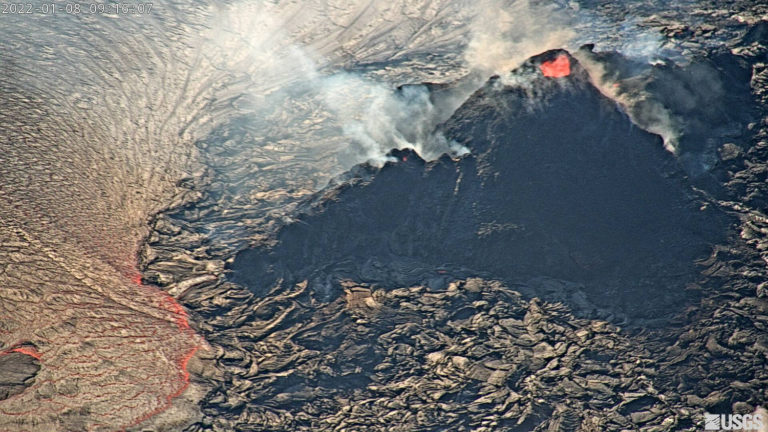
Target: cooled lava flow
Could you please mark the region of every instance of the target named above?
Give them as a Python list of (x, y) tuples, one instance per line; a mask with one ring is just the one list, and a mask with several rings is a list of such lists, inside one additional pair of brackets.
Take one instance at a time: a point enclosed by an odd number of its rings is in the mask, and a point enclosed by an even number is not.
[[(167, 408), (172, 398), (182, 393), (188, 384), (186, 364), (201, 340), (191, 329), (181, 306), (154, 286), (141, 285), (135, 261), (138, 246), (148, 233), (147, 221), (181, 193), (175, 182), (197, 167), (191, 120), (198, 113), (209, 85), (197, 77), (193, 51), (170, 41), (167, 34), (190, 35), (189, 28), (206, 19), (196, 5), (166, 5), (136, 19), (126, 16), (117, 27), (111, 18), (92, 16), (86, 22), (71, 16), (51, 21), (8, 16), (2, 20), (2, 50), (0, 82), (0, 167), (0, 331), (0, 351), (34, 345), (40, 357), (39, 369), (18, 393), (0, 401), (0, 431), (112, 431), (128, 428)], [(3, 357), (3, 363), (16, 366), (35, 359), (16, 351)], [(141, 428), (174, 430), (154, 417)], [(54, 79), (56, 86), (40, 86)], [(51, 50), (52, 43), (65, 49)]]
[(22, 345), (0, 351), (0, 401), (13, 397), (25, 391), (34, 381), (36, 375), (40, 369), (40, 355), (33, 346)]
[[(110, 431), (135, 425), (166, 409), (172, 399), (185, 391), (189, 381), (186, 364), (197, 349), (199, 340), (190, 327), (182, 307), (159, 289), (139, 283), (136, 279), (93, 261), (86, 268), (75, 250), (67, 250), (66, 256), (20, 229), (14, 232), (0, 231), (3, 247), (0, 251), (0, 259), (5, 265), (0, 281), (4, 291), (0, 311), (3, 317), (0, 344), (6, 348), (4, 357), (15, 355), (14, 364), (29, 363), (30, 357), (39, 361), (39, 368), (31, 381), (0, 402), (0, 430), (57, 430)], [(32, 278), (28, 270), (31, 265), (40, 270)]]

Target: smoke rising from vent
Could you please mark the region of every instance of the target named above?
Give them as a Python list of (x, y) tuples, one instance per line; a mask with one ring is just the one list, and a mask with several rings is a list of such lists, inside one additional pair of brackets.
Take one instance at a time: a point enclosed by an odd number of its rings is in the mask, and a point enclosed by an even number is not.
[(478, 11), (471, 25), (469, 42), (464, 57), (470, 69), (492, 74), (503, 74), (513, 69), (532, 56), (551, 49), (568, 47), (575, 34), (568, 23), (572, 19), (553, 4), (543, 5), (534, 3), (529, 0), (506, 1), (496, 0), (478, 2)]
[(526, 0), (507, 2), (491, 0), (468, 5), (458, 5), (453, 2), (442, 2), (455, 13), (466, 17), (452, 50), (462, 52), (463, 63), (448, 68), (465, 71), (448, 80), (459, 79), (459, 83), (449, 95), (433, 101), (427, 87), (416, 83), (397, 90), (395, 86), (405, 82), (388, 82), (339, 67), (338, 54), (344, 47), (330, 48), (326, 45), (319, 47), (310, 40), (298, 40), (291, 34), (280, 11), (275, 8), (239, 4), (217, 11), (208, 32), (204, 35), (203, 50), (205, 59), (227, 75), (227, 94), (244, 93), (232, 105), (250, 112), (252, 123), (268, 128), (267, 120), (289, 100), (302, 100), (303, 107), (291, 111), (293, 128), (287, 128), (287, 134), (298, 125), (311, 124), (311, 133), (300, 138), (323, 144), (325, 149), (336, 154), (339, 172), (356, 163), (367, 161), (379, 165), (386, 161), (386, 153), (393, 148), (413, 148), (426, 159), (434, 159), (442, 154), (461, 155), (469, 150), (433, 133), (435, 126), (448, 119), (455, 109), (492, 74), (510, 71), (531, 56), (548, 49), (565, 46), (573, 35), (566, 25), (566, 17), (550, 6), (537, 6)]
[[(394, 84), (375, 80), (358, 73), (342, 70), (334, 63), (333, 54), (322, 56), (309, 45), (293, 39), (283, 27), (284, 23), (267, 9), (239, 5), (220, 11), (203, 43), (203, 50), (216, 69), (228, 71), (230, 86), (227, 93), (233, 93), (235, 87), (244, 94), (233, 99), (233, 105), (251, 114), (251, 120), (257, 125), (270, 126), (265, 123), (274, 111), (280, 111), (286, 103), (293, 104), (291, 125), (281, 132), (291, 134), (308, 125), (309, 135), (301, 138), (329, 144), (324, 148), (337, 155), (340, 170), (364, 161), (379, 165), (387, 161), (386, 154), (393, 148), (412, 148), (429, 160), (446, 153), (456, 155), (467, 153), (466, 149), (432, 132), (436, 125), (447, 118), (461, 101), (451, 101), (456, 105), (449, 108), (434, 106), (427, 88), (422, 85), (406, 86), (398, 90)], [(346, 137), (341, 143), (338, 136)]]
[(588, 72), (595, 86), (605, 95), (622, 105), (634, 123), (640, 127), (663, 138), (665, 149), (674, 154), (678, 154), (678, 144), (681, 132), (680, 127), (668, 108), (658, 101), (654, 100), (649, 94), (640, 88), (630, 89), (618, 82), (606, 71), (604, 66), (596, 61), (583, 51), (578, 51), (573, 54)]
[[(616, 50), (645, 64), (661, 57), (664, 42), (660, 35), (633, 22), (611, 23), (593, 13), (579, 10), (575, 3), (564, 6), (528, 0), (485, 0), (470, 5), (447, 1), (438, 2), (448, 15), (454, 15), (450, 50), (461, 53), (459, 64), (442, 65), (442, 69), (453, 71), (442, 82), (460, 80), (450, 98), (433, 99), (414, 73), (411, 85), (398, 90), (395, 86), (409, 83), (407, 79), (396, 83), (387, 75), (367, 73), (357, 67), (355, 58), (360, 52), (376, 61), (422, 55), (427, 48), (416, 46), (388, 46), (382, 42), (369, 45), (359, 43), (362, 36), (350, 32), (368, 27), (356, 21), (352, 26), (335, 30), (336, 21), (345, 22), (341, 18), (311, 25), (340, 36), (323, 38), (300, 27), (311, 24), (289, 22), (296, 19), (277, 5), (248, 5), (241, 3), (214, 10), (209, 30), (202, 35), (201, 50), (204, 59), (220, 72), (221, 100), (216, 101), (249, 117), (253, 127), (267, 132), (261, 144), (263, 148), (279, 148), (286, 151), (285, 157), (313, 146), (317, 149), (313, 154), (335, 159), (334, 175), (354, 164), (366, 161), (379, 165), (385, 162), (387, 152), (393, 148), (413, 148), (426, 159), (433, 159), (444, 153), (459, 155), (468, 150), (433, 133), (435, 126), (447, 119), (458, 106), (492, 74), (505, 75), (529, 57), (553, 48), (567, 48), (573, 53), (582, 42), (597, 42), (600, 49)], [(663, 136), (668, 149), (674, 152), (679, 132), (664, 106), (642, 92), (620, 93), (596, 63), (584, 61), (595, 82), (605, 94), (625, 106), (639, 126)], [(361, 17), (373, 27), (378, 26), (384, 11), (374, 2), (371, 11)], [(436, 25), (430, 32), (447, 31)], [(394, 34), (391, 39), (411, 40)], [(281, 142), (275, 147), (269, 140)], [(301, 157), (309, 162), (311, 155)], [(445, 53), (435, 48), (436, 55)]]
[(440, 119), (440, 110), (431, 102), (428, 89), (424, 85), (407, 86), (394, 93), (391, 89), (353, 74), (336, 74), (318, 81), (325, 102), (341, 121), (344, 134), (352, 139), (364, 159), (376, 164), (386, 162), (385, 154), (392, 148), (411, 148), (427, 159), (435, 159), (444, 153), (459, 155), (469, 152), (466, 148), (448, 140), (432, 131)]
[(676, 154), (681, 129), (670, 112), (662, 103), (640, 88), (629, 90), (620, 87), (613, 77), (609, 76), (601, 65), (587, 56), (579, 55), (578, 49), (582, 44), (595, 43), (602, 49), (617, 52), (646, 66), (668, 56), (675, 57), (679, 54), (665, 47), (665, 41), (661, 34), (643, 26), (637, 19), (631, 19), (617, 25), (591, 12), (581, 11), (574, 2), (566, 7), (524, 0), (511, 1), (489, 0), (484, 3), (472, 25), (471, 38), (465, 53), (465, 59), (470, 69), (501, 75), (503, 84), (523, 86), (531, 97), (543, 94), (547, 89), (531, 88), (532, 84), (521, 82), (521, 78), (508, 76), (508, 72), (530, 57), (546, 50), (557, 48), (569, 49), (588, 71), (595, 85), (607, 96), (622, 105), (636, 124), (642, 128), (662, 136), (667, 150)]

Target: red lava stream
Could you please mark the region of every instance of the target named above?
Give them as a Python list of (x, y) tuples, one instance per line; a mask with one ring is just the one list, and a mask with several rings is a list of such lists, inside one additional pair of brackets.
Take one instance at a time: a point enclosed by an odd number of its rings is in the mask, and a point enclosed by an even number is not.
[(171, 296), (159, 288), (142, 282), (138, 271), (130, 270), (126, 274), (108, 281), (110, 290), (86, 289), (94, 283), (86, 277), (72, 277), (67, 273), (60, 273), (57, 285), (47, 285), (45, 294), (29, 294), (18, 299), (9, 296), (7, 304), (0, 303), (0, 310), (16, 311), (9, 321), (12, 331), (0, 332), (6, 347), (0, 351), (0, 356), (17, 353), (29, 356), (39, 361), (40, 367), (31, 383), (24, 391), (0, 401), (0, 431), (12, 425), (15, 430), (44, 431), (62, 430), (113, 431), (134, 427), (168, 409), (174, 400), (188, 389), (190, 382), (188, 362), (205, 343), (191, 328), (184, 308)]
[[(166, 292), (156, 287), (144, 284), (141, 275), (137, 273), (131, 277), (131, 281), (140, 287), (147, 288), (153, 291), (155, 295), (160, 295), (163, 308), (173, 313), (176, 318), (176, 323), (181, 333), (193, 333), (188, 321), (187, 313), (180, 304), (171, 296)], [(189, 373), (187, 366), (189, 361), (202, 345), (194, 345), (178, 362), (181, 374), (181, 380), (182, 384), (180, 388), (167, 396), (167, 400), (164, 405), (132, 422), (129, 426), (135, 426), (164, 411), (172, 404), (172, 400), (182, 394), (189, 387)]]

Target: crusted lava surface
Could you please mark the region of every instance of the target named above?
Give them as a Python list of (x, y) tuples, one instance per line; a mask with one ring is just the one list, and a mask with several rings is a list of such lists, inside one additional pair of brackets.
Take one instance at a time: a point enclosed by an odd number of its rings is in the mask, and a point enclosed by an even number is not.
[[(212, 388), (200, 405), (205, 418), (187, 430), (308, 430), (338, 428), (369, 430), (595, 430), (694, 431), (703, 428), (703, 412), (751, 412), (764, 403), (766, 338), (765, 193), (764, 75), (760, 60), (766, 51), (756, 26), (726, 50), (712, 52), (702, 48), (688, 65), (665, 63), (638, 66), (632, 59), (583, 47), (574, 57), (560, 49), (535, 56), (511, 74), (492, 77), (464, 102), (436, 131), (470, 150), (468, 154), (425, 161), (411, 150), (393, 150), (383, 167), (360, 164), (321, 190), (270, 218), (235, 209), (257, 227), (249, 246), (233, 256), (203, 235), (210, 224), (233, 224), (216, 210), (228, 197), (214, 188), (201, 196), (206, 180), (222, 191), (217, 175), (189, 186), (193, 202), (154, 219), (154, 233), (142, 255), (148, 278), (164, 286), (190, 310), (191, 323), (216, 349), (203, 368), (193, 371), (193, 378)], [(639, 127), (658, 101), (666, 97), (670, 114), (684, 120), (675, 155), (660, 137)], [(676, 105), (667, 89), (690, 81), (719, 83), (727, 90), (708, 100), (699, 85), (688, 85)], [(451, 100), (457, 84), (428, 84), (432, 100)], [(652, 97), (625, 107), (605, 95), (629, 99), (641, 93)], [(712, 102), (687, 106), (682, 99)]]
[[(575, 59), (561, 50), (537, 55), (507, 77), (493, 77), (439, 127), (445, 136), (469, 148), (471, 153), (455, 160), (447, 156), (427, 164), (413, 150), (392, 151), (392, 161), (379, 170), (366, 169), (365, 174), (327, 191), (305, 204), (295, 221), (279, 231), (273, 247), (259, 247), (241, 252), (232, 265), (234, 279), (263, 294), (278, 280), (292, 282), (361, 276), (372, 261), (387, 266), (405, 260), (429, 266), (462, 267), (511, 282), (539, 276), (558, 278), (583, 285), (592, 302), (620, 314), (646, 318), (668, 317), (699, 299), (686, 285), (695, 282), (701, 269), (697, 262), (709, 257), (715, 245), (727, 239), (729, 225), (735, 221), (691, 187), (675, 156), (664, 149), (661, 138), (636, 127), (616, 103), (601, 94)], [(548, 77), (543, 66), (555, 61), (571, 63), (569, 75)], [(340, 290), (330, 290), (329, 297), (340, 295)]]
[[(312, 430), (601, 431), (701, 431), (705, 412), (747, 414), (766, 404), (768, 339), (768, 67), (768, 5), (749, 1), (631, 2), (576, 0), (539, 8), (541, 2), (357, 1), (339, 7), (325, 0), (297, 2), (162, 3), (146, 14), (3, 14), (0, 85), (0, 427), (1, 431), (308, 431)], [(385, 164), (358, 164), (372, 153), (375, 161), (406, 142), (427, 151), (393, 150)], [(562, 24), (574, 34), (568, 50), (541, 51), (559, 45)], [(510, 49), (476, 49), (494, 41)], [(435, 148), (454, 152), (438, 158)]]

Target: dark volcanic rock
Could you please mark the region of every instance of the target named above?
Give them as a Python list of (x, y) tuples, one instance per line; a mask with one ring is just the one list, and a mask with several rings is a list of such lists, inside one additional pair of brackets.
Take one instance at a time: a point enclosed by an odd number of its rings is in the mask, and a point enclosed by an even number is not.
[(40, 365), (38, 360), (32, 356), (21, 353), (12, 352), (5, 354), (0, 354), (0, 400), (6, 399), (22, 392), (26, 389), (40, 369)]
[(680, 66), (669, 60), (650, 64), (629, 59), (617, 52), (593, 52), (590, 44), (579, 49), (577, 57), (599, 64), (602, 73), (597, 78), (611, 85), (619, 98), (631, 101), (630, 110), (636, 122), (649, 126), (667, 121), (675, 146), (684, 169), (701, 185), (710, 189), (719, 187), (719, 183), (707, 177), (717, 164), (717, 151), (723, 144), (735, 142), (746, 142), (749, 134), (747, 125), (759, 117), (758, 106), (750, 92), (751, 68), (746, 60), (734, 54), (726, 47), (721, 47), (696, 56), (686, 65)]
[[(509, 280), (535, 276), (548, 276), (584, 283), (592, 302), (638, 316), (656, 317), (682, 307), (691, 300), (682, 288), (696, 277), (696, 260), (708, 256), (712, 245), (725, 239), (728, 218), (694, 194), (674, 156), (663, 149), (661, 138), (635, 127), (624, 113), (592, 85), (582, 67), (564, 51), (550, 51), (534, 58), (506, 77), (494, 77), (464, 103), (440, 129), (448, 137), (469, 148), (472, 153), (455, 161), (447, 156), (427, 164), (412, 151), (392, 151), (394, 160), (379, 170), (361, 166), (357, 176), (306, 203), (304, 212), (280, 231), (271, 247), (261, 246), (241, 252), (232, 265), (235, 279), (262, 293), (278, 280), (297, 281), (331, 273), (354, 276), (373, 261), (396, 267), (401, 260), (417, 261), (427, 266), (463, 266)], [(539, 65), (563, 55), (570, 64), (570, 75), (558, 78), (544, 77)]]

